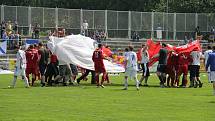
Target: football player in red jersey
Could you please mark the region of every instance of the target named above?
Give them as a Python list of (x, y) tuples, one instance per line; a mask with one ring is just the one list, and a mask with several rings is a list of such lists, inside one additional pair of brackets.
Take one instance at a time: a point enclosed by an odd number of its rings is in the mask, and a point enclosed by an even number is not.
[[(168, 56), (167, 62), (167, 66), (166, 73), (168, 74), (167, 83), (167, 87), (174, 87), (175, 77), (175, 68), (174, 64), (175, 58), (175, 53), (172, 51), (171, 51)], [(170, 85), (170, 81), (171, 79), (171, 83)]]
[[(37, 63), (36, 62), (37, 66), (36, 64), (37, 68), (36, 75), (36, 81), (37, 79), (40, 80), (41, 79), (40, 74), (39, 68), (39, 64)], [(34, 49), (38, 52), (39, 49), (38, 44), (34, 44)]]
[(29, 76), (29, 74), (32, 74), (32, 81), (31, 85), (33, 86), (35, 79), (36, 81), (37, 67), (38, 60), (39, 58), (38, 51), (34, 49), (33, 45), (30, 45), (28, 49), (26, 51), (26, 58), (27, 62), (26, 75), (30, 83)]
[[(93, 53), (92, 59), (94, 63), (95, 72), (96, 74), (95, 73), (95, 78), (97, 85), (97, 87), (102, 86), (100, 87), (104, 88), (103, 83), (105, 79), (106, 75), (106, 70), (103, 62), (103, 58), (104, 60), (105, 58), (103, 54), (102, 48), (102, 44), (98, 44), (98, 47)], [(99, 82), (99, 76), (102, 72), (103, 74), (101, 82)]]
[(183, 73), (182, 84), (181, 86), (185, 88), (187, 83), (188, 68), (189, 61), (190, 62), (192, 61), (191, 57), (187, 56), (183, 53), (180, 53), (178, 56), (178, 70), (176, 72), (176, 85), (179, 86), (179, 83), (180, 77)]

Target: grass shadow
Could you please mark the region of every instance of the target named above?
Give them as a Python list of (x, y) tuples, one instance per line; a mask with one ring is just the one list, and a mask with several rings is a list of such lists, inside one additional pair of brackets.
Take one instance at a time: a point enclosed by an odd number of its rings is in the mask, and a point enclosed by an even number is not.
[(207, 103), (211, 103), (215, 104), (215, 101), (210, 101)]

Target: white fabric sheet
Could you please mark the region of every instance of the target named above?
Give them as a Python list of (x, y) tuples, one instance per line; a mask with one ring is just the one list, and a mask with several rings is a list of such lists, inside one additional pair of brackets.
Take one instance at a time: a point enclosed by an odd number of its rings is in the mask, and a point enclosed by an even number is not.
[[(94, 70), (94, 64), (92, 60), (93, 51), (95, 50), (96, 46), (96, 41), (88, 37), (87, 37), (80, 35), (71, 35), (61, 38), (56, 37), (52, 36), (49, 36), (50, 40), (48, 43), (48, 47), (53, 53), (57, 55), (58, 59), (65, 62), (74, 64), (87, 69)], [(104, 60), (105, 67), (108, 73), (109, 72), (117, 73), (120, 72), (124, 72), (125, 70), (122, 66), (111, 62), (106, 60)]]

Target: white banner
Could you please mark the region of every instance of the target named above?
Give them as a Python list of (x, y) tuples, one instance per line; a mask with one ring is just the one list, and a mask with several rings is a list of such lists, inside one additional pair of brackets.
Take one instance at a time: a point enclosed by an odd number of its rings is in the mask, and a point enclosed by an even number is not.
[(7, 41), (5, 40), (1, 41), (0, 42), (0, 55), (2, 55), (6, 54), (7, 50)]
[(3, 74), (13, 74), (14, 72), (8, 70), (4, 70), (0, 69), (0, 75)]
[[(53, 53), (57, 55), (58, 59), (64, 62), (71, 63), (87, 69), (94, 70), (94, 64), (92, 60), (92, 56), (94, 51), (96, 47), (96, 41), (88, 37), (87, 37), (80, 35), (71, 35), (61, 38), (56, 37), (52, 36), (49, 36), (50, 40), (48, 43), (48, 47)], [(107, 72), (111, 72), (115, 73), (119, 72), (123, 72), (125, 71), (123, 67), (117, 64), (115, 64), (106, 60), (104, 60), (105, 67), (107, 71)]]

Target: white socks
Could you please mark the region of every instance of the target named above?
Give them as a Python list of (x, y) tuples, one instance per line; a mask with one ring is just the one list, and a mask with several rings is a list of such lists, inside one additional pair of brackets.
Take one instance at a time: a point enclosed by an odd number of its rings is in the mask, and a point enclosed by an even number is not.
[(24, 78), (25, 79), (23, 79), (25, 83), (25, 87), (29, 87), (28, 79), (25, 75)]

